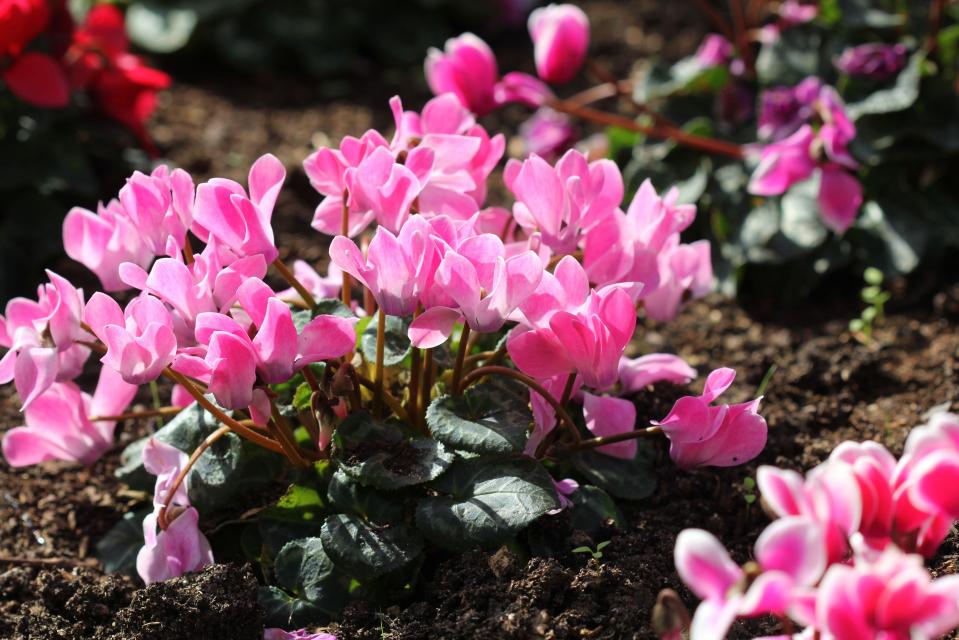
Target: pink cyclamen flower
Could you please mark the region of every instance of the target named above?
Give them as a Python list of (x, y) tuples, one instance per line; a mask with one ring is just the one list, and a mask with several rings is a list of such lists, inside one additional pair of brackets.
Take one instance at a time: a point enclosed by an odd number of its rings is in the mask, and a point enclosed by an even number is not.
[(880, 81), (889, 79), (905, 67), (908, 53), (906, 46), (902, 44), (869, 43), (853, 47), (846, 48), (834, 62), (837, 69), (848, 75), (868, 78), (874, 80)]
[(757, 412), (761, 398), (740, 404), (712, 406), (711, 403), (731, 386), (736, 374), (733, 369), (723, 368), (715, 370), (708, 375), (702, 396), (686, 396), (677, 400), (669, 414), (660, 421), (652, 424), (660, 426), (670, 441), (670, 457), (681, 468), (690, 469), (702, 466), (733, 466), (745, 463), (757, 456), (764, 448), (767, 438), (767, 423)]
[(578, 132), (568, 116), (555, 111), (547, 107), (542, 107), (519, 126), (519, 133), (522, 140), (525, 155), (536, 155), (550, 160), (567, 151), (578, 138)]
[(301, 629), (294, 631), (286, 631), (276, 628), (269, 628), (264, 630), (264, 635), (263, 640), (337, 640), (333, 634), (322, 632), (311, 632), (305, 629)]
[(31, 465), (50, 460), (76, 461), (86, 465), (92, 464), (112, 447), (115, 421), (105, 420), (92, 421), (91, 418), (113, 416), (122, 412), (135, 396), (137, 388), (126, 383), (109, 367), (104, 367), (101, 371), (97, 388), (93, 396), (83, 392), (72, 382), (55, 383), (33, 401), (24, 411), (26, 425), (9, 430), (3, 437), (2, 446), (4, 455), (10, 465), (16, 467)]
[(697, 371), (678, 356), (672, 354), (654, 353), (635, 358), (621, 358), (618, 369), (620, 382), (624, 393), (636, 392), (649, 385), (664, 381), (676, 384), (687, 384), (697, 376)]
[[(213, 563), (214, 559), (209, 542), (198, 527), (199, 514), (194, 507), (187, 507), (171, 522), (166, 530), (154, 532), (154, 545), (144, 545), (138, 554), (136, 563), (139, 576), (147, 584), (163, 581), (195, 571)], [(144, 519), (145, 527), (151, 515)]]
[(839, 562), (849, 553), (849, 538), (859, 530), (863, 511), (863, 502), (857, 477), (844, 462), (830, 463), (820, 465), (809, 472), (805, 479), (798, 473), (769, 466), (760, 466), (757, 472), (757, 482), (764, 508), (777, 517), (802, 516), (821, 525), (825, 531), (829, 562)]
[(932, 556), (959, 517), (959, 503), (950, 491), (959, 477), (959, 415), (943, 412), (930, 417), (929, 423), (913, 430), (908, 437), (903, 455), (893, 474), (892, 483), (894, 507), (893, 526), (901, 545), (913, 548), (925, 556)]
[(546, 512), (550, 515), (554, 515), (560, 513), (565, 509), (573, 507), (574, 503), (567, 497), (575, 493), (579, 488), (579, 483), (573, 479), (568, 478), (559, 481), (553, 480), (553, 484), (560, 504), (559, 508)]
[(90, 352), (89, 348), (76, 343), (84, 336), (80, 323), (83, 307), (83, 293), (62, 277), (48, 270), (49, 283), (38, 287), (38, 299), (14, 298), (7, 303), (4, 316), (0, 316), (0, 345), (9, 349), (0, 360), (0, 384), (5, 384), (13, 380), (24, 409), (56, 381), (70, 380), (79, 375)]
[(396, 236), (384, 227), (378, 227), (365, 256), (353, 241), (344, 236), (338, 236), (332, 240), (329, 252), (332, 262), (355, 278), (370, 290), (382, 311), (387, 315), (403, 316), (412, 314), (419, 302), (433, 258), (429, 223), (420, 215), (409, 217)]
[(582, 235), (612, 215), (622, 201), (624, 189), (621, 173), (615, 164), (606, 159), (590, 162), (581, 152), (571, 149), (552, 167), (539, 156), (533, 155), (521, 162), (510, 160), (505, 168), (504, 180), (517, 199), (512, 210), (516, 220), (528, 233), (539, 231), (545, 244), (556, 253), (571, 253), (578, 248), (583, 239)]
[(534, 44), (534, 54), (537, 72), (540, 78), (551, 83), (564, 83), (570, 81), (580, 69), (585, 59), (589, 43), (589, 20), (581, 8), (571, 4), (553, 4), (533, 10), (528, 20), (528, 29)]
[[(621, 398), (606, 396), (598, 396), (583, 392), (583, 409), (586, 427), (595, 437), (613, 436), (632, 431), (636, 428), (636, 407), (631, 401)], [(637, 444), (635, 438), (598, 447), (595, 451), (609, 456), (629, 460), (636, 458)]]
[(895, 457), (881, 444), (869, 441), (860, 443), (847, 441), (835, 448), (829, 458), (827, 464), (846, 463), (858, 484), (861, 508), (858, 531), (862, 534), (866, 543), (873, 548), (881, 550), (891, 541), (895, 504), (893, 498), (893, 478), (897, 463)]
[(748, 187), (749, 192), (757, 195), (770, 196), (783, 194), (793, 185), (810, 177), (816, 167), (816, 163), (811, 154), (811, 148), (815, 135), (811, 125), (804, 125), (786, 139), (763, 146), (760, 153), (759, 164), (752, 175)]
[(621, 288), (611, 287), (590, 294), (581, 307), (574, 311), (562, 310), (552, 314), (542, 326), (526, 330), (522, 327), (512, 332), (506, 344), (510, 357), (521, 371), (538, 379), (579, 372), (585, 385), (598, 389), (606, 389), (616, 382), (619, 360), (632, 337), (636, 322), (635, 306), (627, 292)]
[(736, 617), (748, 617), (770, 613), (784, 615), (791, 611), (794, 591), (814, 586), (827, 567), (825, 548), (820, 527), (804, 518), (795, 517), (774, 521), (760, 536), (755, 544), (756, 576), (747, 581), (747, 573), (731, 559), (722, 544), (710, 533), (697, 529), (685, 529), (677, 538), (674, 555), (679, 576), (702, 601), (694, 614), (689, 635), (696, 640), (723, 640)]
[(458, 37), (447, 40), (443, 52), (433, 47), (429, 50), (425, 63), (425, 72), (427, 81), (434, 94), (454, 93), (462, 104), (478, 115), (484, 115), (498, 106), (494, 96), (499, 74), (495, 55), (486, 43), (472, 33), (465, 33)]
[(716, 67), (726, 65), (734, 54), (734, 47), (726, 38), (718, 34), (708, 34), (703, 40), (694, 56), (696, 61), (703, 67)]
[(144, 545), (138, 553), (136, 564), (138, 573), (147, 585), (195, 571), (214, 562), (209, 542), (198, 527), (199, 514), (190, 504), (188, 493), (188, 477), (180, 485), (170, 501), (171, 508), (168, 513), (172, 519), (166, 530), (157, 530), (159, 513), (166, 500), (175, 480), (188, 460), (187, 454), (167, 444), (151, 438), (143, 449), (142, 458), (145, 469), (157, 477), (154, 494), (154, 511), (146, 516), (143, 521)]
[(141, 232), (130, 218), (118, 200), (112, 200), (106, 205), (98, 204), (97, 213), (78, 207), (72, 208), (66, 215), (63, 225), (63, 239), (65, 251), (70, 258), (84, 265), (98, 277), (104, 289), (109, 292), (121, 291), (130, 287), (119, 277), (119, 266), (127, 261), (146, 268), (156, 255), (145, 242)]
[(834, 564), (827, 571), (816, 593), (814, 619), (801, 621), (821, 630), (822, 636), (839, 640), (859, 638), (878, 638), (922, 640), (934, 640), (959, 626), (959, 576), (951, 575), (933, 580), (924, 566), (920, 556), (904, 554), (895, 547), (890, 547), (876, 558), (857, 556), (852, 566), (845, 564)]
[(421, 348), (431, 348), (443, 343), (451, 334), (455, 323), (462, 317), (472, 330), (482, 333), (494, 332), (502, 328), (512, 313), (534, 292), (542, 277), (543, 267), (541, 260), (535, 253), (528, 251), (506, 258), (503, 242), (493, 234), (481, 234), (464, 240), (454, 249), (449, 249), (439, 262), (433, 275), (433, 284), (448, 297), (453, 306), (433, 306), (415, 319), (409, 328), (409, 335), (414, 345)]
[(664, 322), (676, 318), (685, 298), (696, 299), (703, 297), (713, 290), (713, 274), (711, 256), (711, 245), (708, 240), (702, 240), (687, 244), (677, 244), (665, 247), (657, 258), (659, 274), (659, 284), (654, 290), (640, 293), (646, 314), (651, 319)]
[(105, 294), (98, 292), (91, 297), (84, 311), (84, 320), (94, 333), (107, 347), (107, 353), (102, 357), (101, 362), (118, 372), (124, 381), (136, 386), (156, 380), (173, 360), (177, 347), (172, 318), (165, 305), (153, 296), (145, 295), (135, 298), (122, 311), (117, 301)]
[(154, 255), (163, 255), (171, 237), (176, 247), (183, 249), (187, 232), (192, 222), (195, 192), (193, 180), (189, 174), (181, 169), (170, 172), (166, 166), (160, 164), (149, 176), (137, 171), (131, 176), (120, 190), (118, 198), (126, 215), (133, 224), (143, 242)]
[[(550, 434), (557, 425), (557, 419), (554, 407), (538, 393), (530, 389), (530, 401), (534, 422), (533, 429), (524, 448), (524, 452), (527, 456), (534, 457), (540, 445), (546, 436)], [(554, 377), (538, 381), (552, 397), (561, 397), (568, 382), (568, 375), (558, 375)], [(576, 376), (570, 394), (571, 398), (579, 397), (582, 387), (582, 380), (580, 376)]]
[(275, 156), (267, 154), (258, 159), (251, 167), (249, 174), (249, 196), (241, 185), (231, 180), (215, 178), (197, 187), (192, 231), (203, 240), (213, 237), (228, 247), (240, 257), (261, 255), (268, 264), (278, 256), (271, 224), (272, 213), (286, 174), (285, 168)]

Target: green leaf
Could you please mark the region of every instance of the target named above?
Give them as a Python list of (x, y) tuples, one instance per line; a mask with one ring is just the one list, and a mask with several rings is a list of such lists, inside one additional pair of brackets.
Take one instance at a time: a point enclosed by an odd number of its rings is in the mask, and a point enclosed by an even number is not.
[(624, 516), (608, 493), (600, 488), (593, 485), (582, 485), (567, 498), (574, 504), (571, 510), (572, 524), (573, 528), (593, 533), (606, 527), (611, 520), (614, 526), (621, 526), (624, 522)]
[(193, 33), (198, 21), (198, 17), (195, 11), (185, 8), (171, 7), (149, 1), (141, 0), (130, 5), (126, 13), (126, 29), (132, 41), (141, 47), (155, 53), (171, 53), (184, 47)]
[(592, 483), (598, 486), (617, 498), (632, 500), (640, 500), (652, 494), (656, 486), (656, 478), (652, 471), (655, 455), (652, 445), (639, 439), (637, 443), (637, 456), (632, 460), (625, 460), (608, 456), (592, 450), (578, 452), (572, 456), (571, 460), (575, 468)]
[(905, 16), (884, 11), (875, 7), (875, 0), (839, 0), (838, 4), (842, 12), (842, 23), (849, 28), (891, 28), (903, 25), (905, 21)]
[[(412, 346), (408, 335), (408, 331), (410, 322), (408, 318), (387, 315), (385, 325), (384, 366), (394, 366), (400, 364), (410, 354)], [(361, 339), (361, 345), (364, 358), (369, 362), (376, 362), (376, 353), (378, 314), (374, 315), (364, 330)]]
[(436, 490), (449, 496), (427, 497), (420, 500), (416, 510), (416, 522), (419, 529), (433, 542), (453, 550), (464, 550), (479, 546), (487, 547), (503, 543), (514, 536), (539, 517), (559, 506), (551, 477), (544, 467), (536, 461), (524, 458), (506, 461), (484, 458), (474, 458), (466, 460), (458, 460), (449, 471), (432, 484)]
[(767, 85), (795, 84), (809, 76), (817, 73), (820, 59), (819, 53), (822, 39), (820, 33), (812, 25), (802, 25), (785, 30), (774, 41), (763, 44), (756, 61), (756, 72), (761, 83)]
[(393, 490), (427, 482), (436, 478), (448, 468), (453, 459), (453, 454), (446, 451), (442, 444), (430, 438), (411, 436), (400, 423), (375, 421), (368, 412), (358, 412), (348, 416), (338, 428), (334, 437), (335, 446), (334, 455), (345, 473), (363, 484), (386, 490)]
[(346, 514), (336, 514), (327, 518), (321, 536), (323, 547), (335, 566), (361, 581), (368, 580), (398, 570), (413, 563), (422, 552), (423, 544), (420, 534), (403, 523), (382, 527), (369, 524), (358, 517)]
[(152, 491), (155, 485), (155, 477), (146, 471), (142, 462), (142, 451), (150, 437), (145, 437), (134, 441), (125, 447), (120, 456), (120, 467), (115, 471), (115, 475), (120, 481), (137, 490)]
[(304, 382), (297, 386), (292, 399), (292, 406), (298, 410), (305, 410), (310, 409), (311, 406), (312, 390), (308, 383)]
[(820, 208), (818, 202), (819, 178), (811, 178), (793, 186), (781, 199), (781, 211), (780, 230), (784, 237), (802, 249), (809, 249), (819, 246), (829, 236), (829, 231), (822, 222), (820, 216)]
[(380, 524), (386, 524), (401, 520), (404, 513), (403, 501), (392, 494), (385, 494), (373, 488), (364, 486), (341, 470), (337, 470), (330, 482), (328, 489), (328, 497), (331, 504), (336, 510), (358, 515), (362, 518)]
[(518, 394), (498, 383), (490, 382), (473, 386), (460, 396), (442, 396), (433, 401), (427, 410), (426, 417), (431, 433), (444, 444), (454, 449), (483, 454), (505, 454), (522, 452), (527, 440), (529, 429), (533, 420), (527, 397)]
[(258, 594), (259, 604), (264, 614), (264, 622), (267, 627), (286, 628), (301, 628), (313, 624), (321, 623), (329, 618), (330, 614), (326, 613), (322, 608), (306, 600), (293, 596), (274, 586), (260, 587)]
[(644, 73), (634, 89), (634, 100), (644, 104), (656, 99), (667, 97), (679, 93), (699, 93), (715, 91), (724, 86), (728, 78), (728, 71), (724, 66), (704, 67), (695, 56), (689, 56), (668, 67), (662, 61), (657, 61)]
[(925, 59), (925, 52), (919, 50), (911, 56), (907, 65), (898, 75), (894, 84), (888, 87), (877, 90), (861, 100), (847, 105), (847, 112), (852, 119), (856, 120), (863, 116), (873, 114), (881, 114), (906, 110), (915, 104), (919, 96), (922, 65)]
[(294, 540), (286, 544), (277, 555), (274, 565), (274, 573), (277, 585), (293, 594), (330, 611), (335, 611), (339, 606), (328, 606), (344, 597), (342, 577), (337, 575), (334, 563), (327, 554), (320, 538), (311, 537)]
[(136, 574), (136, 558), (144, 543), (142, 519), (150, 512), (147, 508), (125, 513), (122, 519), (113, 526), (96, 545), (97, 558), (103, 566), (104, 570), (110, 573)]
[(317, 301), (313, 311), (313, 317), (320, 315), (333, 315), (348, 318), (356, 318), (355, 314), (339, 299), (333, 298), (325, 298)]

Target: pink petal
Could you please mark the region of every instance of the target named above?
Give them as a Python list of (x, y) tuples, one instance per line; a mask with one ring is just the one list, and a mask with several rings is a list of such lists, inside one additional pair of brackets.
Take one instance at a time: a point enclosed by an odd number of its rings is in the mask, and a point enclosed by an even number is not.
[[(612, 436), (633, 431), (636, 427), (636, 409), (632, 402), (624, 399), (606, 396), (598, 396), (583, 392), (583, 409), (587, 429), (596, 437)], [(628, 460), (632, 460), (636, 455), (637, 446), (636, 439), (601, 446), (597, 448), (598, 452), (614, 457)]]
[(729, 591), (741, 578), (743, 574), (741, 569), (729, 556), (725, 548), (712, 534), (700, 529), (685, 529), (677, 538), (674, 552), (676, 569), (684, 583), (699, 597), (705, 600), (725, 601)]
[(425, 349), (433, 348), (445, 342), (452, 333), (455, 324), (461, 317), (460, 312), (454, 309), (438, 306), (430, 308), (413, 320), (408, 331), (408, 335), (414, 347)]

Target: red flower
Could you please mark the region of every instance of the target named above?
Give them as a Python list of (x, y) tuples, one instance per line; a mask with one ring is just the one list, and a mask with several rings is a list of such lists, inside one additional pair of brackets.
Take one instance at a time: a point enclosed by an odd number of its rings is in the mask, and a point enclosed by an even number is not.
[(65, 106), (69, 100), (69, 89), (63, 70), (56, 59), (44, 53), (23, 51), (31, 41), (45, 29), (51, 17), (50, 9), (44, 0), (0, 0), (0, 58), (9, 57), (5, 65), (0, 60), (0, 78), (15, 95), (27, 102), (37, 106), (49, 108)]
[(125, 32), (123, 14), (114, 5), (100, 4), (91, 9), (84, 22), (74, 34), (72, 44), (66, 56), (68, 62), (70, 82), (74, 87), (89, 90), (99, 107), (105, 114), (124, 125), (138, 137), (145, 148), (152, 152), (153, 148), (144, 124), (156, 106), (156, 93), (170, 85), (169, 75), (145, 65), (142, 59), (128, 52), (129, 42)]

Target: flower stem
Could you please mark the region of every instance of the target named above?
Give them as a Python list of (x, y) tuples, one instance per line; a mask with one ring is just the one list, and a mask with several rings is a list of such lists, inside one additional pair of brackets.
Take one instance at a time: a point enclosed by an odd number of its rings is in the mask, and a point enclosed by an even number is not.
[(273, 399), (270, 398), (271, 411), (273, 428), (271, 430), (274, 436), (283, 448), (286, 455), (296, 466), (305, 467), (309, 466), (309, 462), (300, 454), (299, 448), (295, 441), (295, 436), (289, 424), (279, 411)]
[(382, 410), (384, 387), (384, 378), (385, 374), (384, 367), (385, 347), (386, 315), (381, 308), (377, 315), (377, 334), (376, 347), (374, 403), (374, 416), (378, 419), (382, 417)]
[(575, 383), (576, 377), (576, 372), (572, 372), (567, 379), (560, 401), (560, 404), (565, 407), (569, 403)]
[(427, 349), (425, 353), (422, 377), (422, 382), (420, 388), (420, 401), (418, 407), (417, 419), (421, 425), (426, 425), (425, 414), (430, 404), (433, 382), (433, 374), (434, 366), (433, 349)]
[(115, 422), (123, 420), (156, 417), (160, 417), (175, 416), (183, 410), (181, 407), (174, 407), (162, 407), (155, 409), (127, 412), (115, 415), (92, 416), (88, 419), (92, 422), (105, 421), (111, 421)]
[(305, 286), (297, 279), (293, 273), (283, 262), (280, 258), (276, 258), (272, 264), (286, 281), (296, 290), (298, 294), (311, 309), (316, 306), (316, 300)]
[(222, 426), (208, 436), (204, 440), (194, 451), (187, 462), (180, 471), (169, 488), (166, 495), (158, 515), (158, 523), (163, 530), (166, 530), (169, 524), (167, 517), (167, 513), (173, 498), (189, 472), (204, 452), (218, 440), (231, 431), (230, 426)]
[(562, 100), (552, 100), (547, 104), (554, 110), (572, 115), (582, 119), (607, 126), (617, 127), (643, 134), (656, 139), (668, 139), (689, 147), (741, 160), (745, 154), (739, 145), (712, 138), (690, 134), (673, 127), (652, 127), (641, 124), (630, 118), (586, 107), (578, 106)]
[[(349, 191), (344, 188), (343, 196), (343, 200), (341, 224), (341, 234), (345, 237), (349, 237)], [(342, 302), (347, 308), (351, 308), (351, 276), (343, 270), (342, 277)]]
[(197, 402), (201, 406), (217, 418), (217, 420), (241, 436), (269, 450), (286, 455), (283, 448), (275, 441), (247, 427), (229, 416), (218, 407), (207, 399), (187, 377), (168, 367), (164, 371), (164, 375), (183, 386)]
[(475, 381), (487, 375), (500, 375), (515, 379), (535, 391), (551, 405), (558, 417), (565, 425), (570, 434), (577, 443), (581, 440), (577, 427), (563, 405), (547, 390), (534, 379), (516, 370), (507, 367), (494, 365), (481, 367), (473, 371), (462, 379), (462, 388), (466, 388)]
[(606, 436), (593, 438), (581, 441), (561, 448), (561, 453), (569, 453), (577, 451), (591, 449), (614, 443), (642, 437), (659, 435), (663, 433), (661, 427), (655, 426), (644, 429), (640, 429), (611, 436)]
[(451, 385), (453, 395), (460, 395), (462, 388), (462, 376), (464, 363), (469, 347), (470, 328), (468, 324), (464, 322), (463, 329), (460, 338), (459, 347), (454, 367)]

